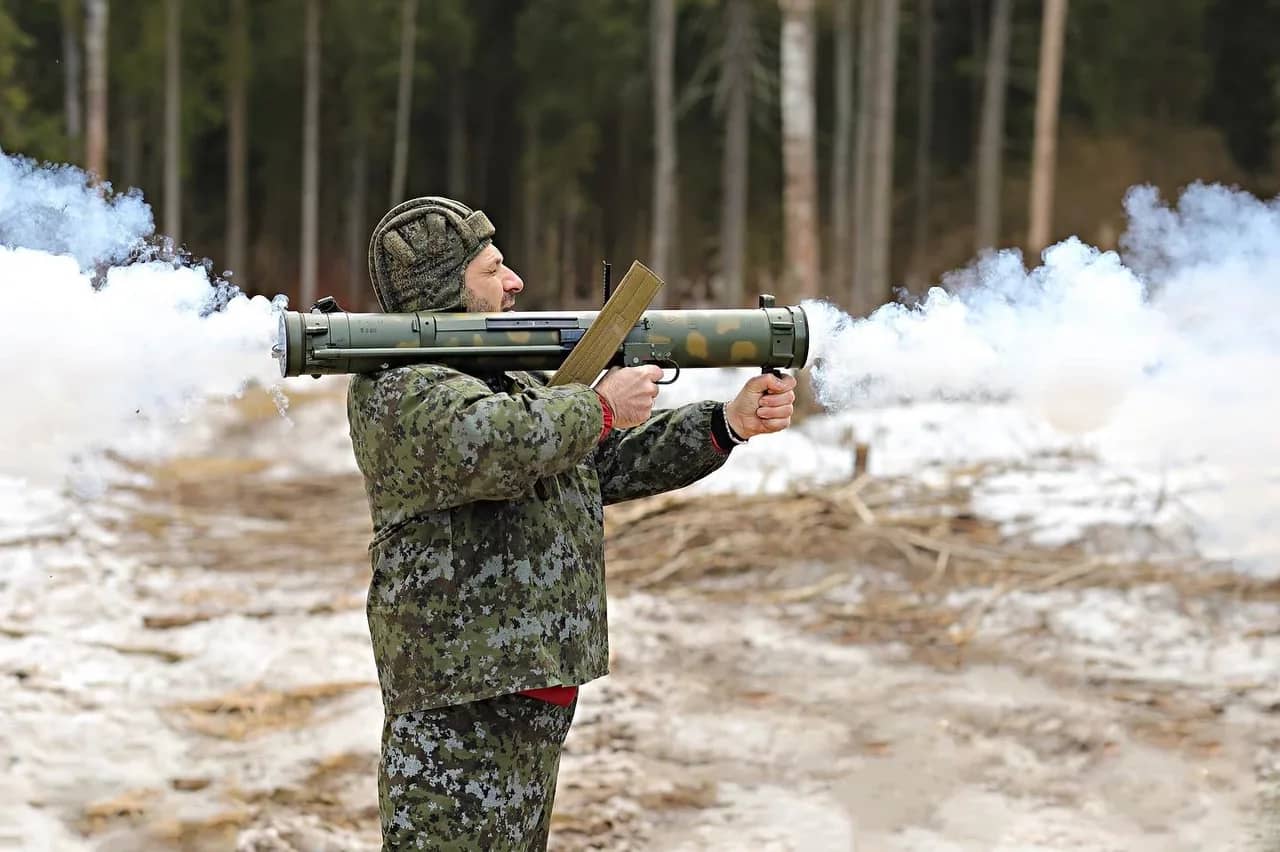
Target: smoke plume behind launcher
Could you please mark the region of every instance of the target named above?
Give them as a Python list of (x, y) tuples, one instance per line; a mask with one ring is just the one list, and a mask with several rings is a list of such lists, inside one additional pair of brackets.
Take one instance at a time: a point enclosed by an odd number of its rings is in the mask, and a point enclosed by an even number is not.
[(256, 380), (268, 388), (279, 380), (269, 351), (276, 329), (278, 305), (262, 297), (249, 298), (202, 267), (167, 259), (154, 246), (152, 211), (137, 193), (114, 195), (88, 187), (84, 173), (71, 166), (42, 166), (22, 158), (0, 154), (0, 289), (6, 312), (4, 388), (5, 414), (0, 420), (0, 474), (53, 483), (103, 450), (133, 446), (155, 434), (153, 427), (184, 420), (206, 401), (235, 397)]
[[(1099, 251), (1073, 238), (1052, 247), (1029, 273), (1016, 252), (997, 253), (949, 276), (914, 304), (888, 304), (866, 319), (853, 320), (825, 302), (804, 304), (811, 326), (813, 375), (819, 400), (834, 412), (906, 401), (997, 400), (1024, 408), (1098, 455), (1149, 470), (1195, 471), (1190, 492), (1202, 542), (1231, 557), (1276, 560), (1280, 509), (1280, 408), (1275, 391), (1280, 353), (1280, 205), (1218, 186), (1194, 185), (1170, 206), (1150, 188), (1134, 188), (1125, 200), (1129, 222), (1119, 253)], [(53, 484), (105, 449), (129, 449), (196, 415), (205, 402), (238, 396), (253, 383), (272, 388), (280, 379), (271, 355), (281, 302), (246, 296), (198, 264), (176, 261), (158, 248), (151, 211), (139, 194), (112, 194), (89, 187), (80, 170), (0, 155), (0, 286), (8, 318), (4, 418), (0, 418), (0, 475)]]
[(998, 252), (949, 277), (914, 304), (887, 304), (865, 319), (852, 319), (827, 303), (805, 303), (813, 330), (814, 385), (818, 398), (829, 410), (908, 401), (994, 399), (1017, 403), (1098, 453), (1152, 470), (1200, 472), (1192, 498), (1201, 543), (1218, 553), (1274, 563), (1280, 555), (1280, 354), (1280, 204), (1215, 185), (1192, 185), (1171, 207), (1151, 187), (1135, 187), (1124, 200), (1129, 222), (1119, 253), (1102, 251), (1071, 238), (1045, 251), (1042, 264), (1028, 273), (1018, 252)]

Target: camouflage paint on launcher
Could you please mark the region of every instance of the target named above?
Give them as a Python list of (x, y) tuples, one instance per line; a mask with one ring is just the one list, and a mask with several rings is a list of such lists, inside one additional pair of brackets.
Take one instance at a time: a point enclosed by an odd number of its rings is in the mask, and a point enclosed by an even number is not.
[[(468, 372), (556, 369), (598, 315), (596, 311), (577, 312), (435, 313), (360, 314), (337, 311), (303, 313), (283, 312), (275, 353), (284, 376), (375, 372), (389, 367), (432, 362)], [(633, 366), (646, 363), (684, 368), (755, 366), (765, 368), (798, 368), (805, 365), (809, 351), (809, 324), (801, 307), (768, 307), (752, 309), (648, 310), (627, 337), (614, 359), (614, 365)]]

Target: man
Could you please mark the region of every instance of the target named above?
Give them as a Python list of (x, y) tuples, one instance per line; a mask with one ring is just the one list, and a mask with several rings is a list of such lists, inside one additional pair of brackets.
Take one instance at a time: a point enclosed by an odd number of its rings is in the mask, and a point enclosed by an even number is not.
[[(730, 404), (703, 402), (650, 416), (661, 370), (651, 365), (611, 371), (593, 389), (582, 384), (548, 388), (540, 377), (524, 372), (471, 375), (427, 363), (352, 378), (347, 408), (356, 460), (364, 476), (374, 525), (367, 613), (385, 712), (378, 790), (384, 849), (545, 849), (561, 747), (573, 716), (578, 685), (607, 674), (608, 656), (603, 556), (603, 505), (682, 487), (721, 467), (734, 444), (790, 425), (794, 378), (764, 375), (750, 379)], [(387, 311), (511, 311), (524, 284), (493, 243), (494, 229), (485, 215), (449, 199), (426, 196), (392, 208), (372, 233), (369, 272), (380, 306)]]

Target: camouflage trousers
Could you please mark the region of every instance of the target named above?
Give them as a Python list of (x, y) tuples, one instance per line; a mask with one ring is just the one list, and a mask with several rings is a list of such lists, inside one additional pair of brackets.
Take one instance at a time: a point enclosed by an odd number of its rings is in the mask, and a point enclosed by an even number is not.
[(387, 717), (384, 723), (379, 778), (379, 805), (384, 852), (407, 850), (545, 850), (561, 752), (577, 703), (564, 707), (521, 695), (507, 695), (479, 701)]

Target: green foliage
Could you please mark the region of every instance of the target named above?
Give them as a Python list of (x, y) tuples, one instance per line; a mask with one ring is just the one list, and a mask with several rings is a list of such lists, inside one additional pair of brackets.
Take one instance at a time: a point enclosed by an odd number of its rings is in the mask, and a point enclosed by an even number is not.
[(1204, 40), (1208, 0), (1167, 0), (1158, 4), (1104, 0), (1073, 0), (1069, 11), (1066, 55), (1071, 58), (1064, 68), (1064, 107), (1103, 131), (1123, 129), (1135, 122), (1153, 117), (1171, 123), (1191, 123), (1200, 117), (1209, 65)]
[(66, 146), (62, 136), (60, 123), (57, 117), (60, 103), (46, 104), (34, 101), (25, 68), (35, 51), (37, 41), (21, 28), (18, 21), (4, 8), (0, 8), (0, 150), (24, 153), (40, 159), (52, 159), (63, 155)]
[[(549, 270), (595, 279), (594, 259), (642, 256), (646, 245), (653, 146), (650, 74), (650, 0), (418, 0), (408, 184), (410, 193), (443, 193), (455, 138), (464, 145), (465, 199), (489, 212), (519, 264), (525, 255), (557, 258)], [(1265, 176), (1280, 127), (1280, 63), (1271, 44), (1280, 19), (1280, 0), (1070, 0), (1062, 99), (1065, 126), (1098, 136), (1130, 135), (1136, 147), (1164, 128), (1209, 126), (1220, 130), (1239, 166)], [(387, 209), (399, 66), (402, 0), (322, 0), (321, 267), (343, 264), (355, 150), (367, 151), (367, 223)], [(249, 189), (253, 261), (247, 277), (269, 289), (287, 289), (296, 270), (302, 133), (304, 0), (249, 0)], [(724, 0), (679, 0), (676, 51), (681, 271), (686, 280), (704, 279), (716, 265), (724, 116), (717, 97), (724, 29)], [(218, 257), (225, 228), (230, 0), (183, 0), (182, 139), (186, 240), (195, 253)], [(84, 142), (67, 139), (64, 117), (63, 10), (83, 16), (80, 0), (26, 0), (0, 5), (0, 147), (40, 158), (79, 161)], [(159, 201), (164, 127), (165, 23), (163, 0), (111, 0), (110, 20), (109, 178), (133, 183)], [(965, 187), (971, 174), (991, 0), (936, 4), (934, 175), (938, 181)], [(777, 88), (780, 13), (777, 0), (753, 0), (755, 34), (750, 159), (749, 263), (766, 278), (780, 264), (782, 211)], [(1039, 56), (1041, 2), (1015, 0), (1006, 128), (1007, 177), (1019, 181), (1029, 158)], [(902, 0), (895, 145), (898, 186), (909, 187), (915, 134), (917, 4)], [(826, 194), (834, 128), (832, 16), (829, 3), (817, 3), (819, 185)]]
[(1215, 0), (1208, 16), (1209, 65), (1212, 69), (1203, 115), (1223, 130), (1230, 150), (1239, 164), (1249, 171), (1259, 171), (1269, 166), (1279, 110), (1274, 85), (1277, 69), (1274, 35), (1280, 27), (1280, 3), (1275, 0)]
[(604, 117), (617, 107), (616, 93), (634, 89), (636, 80), (645, 78), (647, 63), (647, 3), (636, 0), (622, 0), (612, 3), (583, 3), (576, 0), (530, 0), (517, 19), (515, 64), (521, 76), (521, 96), (516, 111), (526, 132), (526, 169), (534, 169), (536, 184), (558, 202), (583, 192), (582, 180), (591, 171), (600, 148)]

